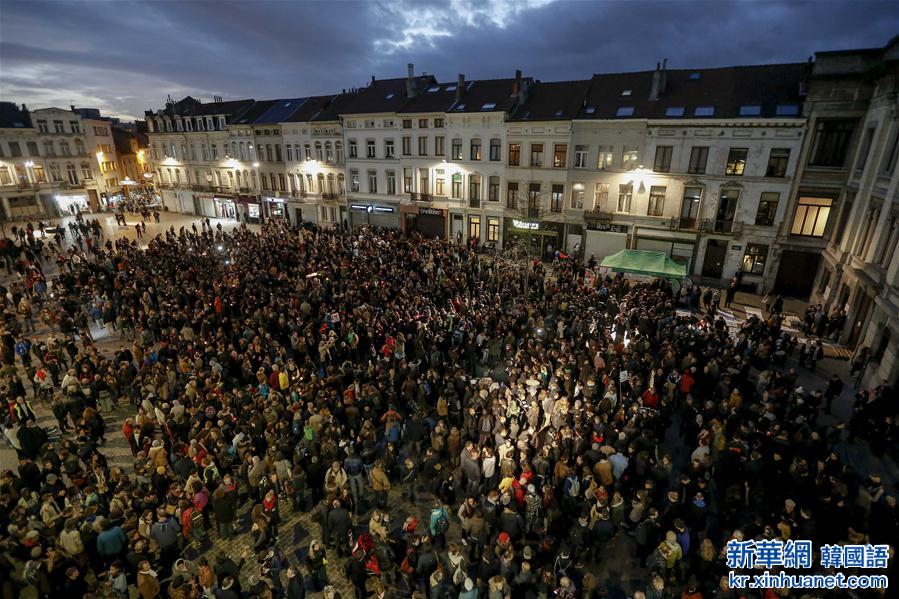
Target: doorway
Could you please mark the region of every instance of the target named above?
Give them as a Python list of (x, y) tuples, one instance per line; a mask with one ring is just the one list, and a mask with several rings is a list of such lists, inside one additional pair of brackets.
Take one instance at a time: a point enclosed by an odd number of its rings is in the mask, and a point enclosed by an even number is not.
[(720, 279), (723, 274), (723, 269), (727, 248), (727, 240), (708, 239), (702, 270), (702, 276), (710, 278)]
[(785, 250), (782, 254), (777, 276), (775, 280), (774, 291), (786, 296), (802, 299), (808, 299), (812, 291), (822, 255), (818, 253), (790, 250)]

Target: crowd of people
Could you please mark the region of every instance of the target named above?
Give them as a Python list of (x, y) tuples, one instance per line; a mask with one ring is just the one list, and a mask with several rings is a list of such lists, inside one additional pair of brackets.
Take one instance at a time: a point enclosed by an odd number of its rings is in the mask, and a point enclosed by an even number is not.
[[(876, 472), (858, 474), (841, 461), (835, 448), (847, 438), (867, 438), (885, 451), (896, 438), (896, 390), (884, 385), (860, 391), (848, 427), (823, 418), (842, 386), (803, 389), (784, 357), (796, 346), (779, 313), (749, 318), (733, 332), (698, 288), (681, 292), (664, 279), (636, 282), (619, 275), (595, 277), (582, 265), (562, 260), (548, 277), (541, 262), (510, 268), (463, 245), (366, 227), (348, 231), (267, 223), (256, 233), (243, 225), (228, 233), (205, 222), (138, 242), (126, 239), (56, 244), (50, 253), (33, 234), (9, 241), (13, 280), (0, 291), (4, 434), (18, 452), (17, 470), (3, 472), (0, 482), (0, 578), (4, 598), (20, 596), (28, 586), (39, 598), (88, 595), (194, 598), (341, 596), (336, 573), (359, 599), (369, 596), (479, 599), (636, 597), (698, 599), (789, 595), (779, 590), (743, 591), (729, 588), (724, 548), (729, 539), (810, 539), (816, 543), (894, 543), (899, 536), (895, 493)], [(284, 520), (311, 513), (317, 523), (297, 555), (283, 553)], [(123, 434), (134, 460), (126, 466), (110, 464), (103, 448)], [(99, 351), (91, 338), (91, 321), (121, 341), (113, 353)], [(249, 540), (247, 549), (207, 552), (210, 543), (232, 548), (235, 535)], [(44, 339), (29, 339), (36, 318), (52, 332)], [(52, 410), (55, 426), (39, 426), (35, 410)], [(120, 428), (109, 423), (127, 410)]]

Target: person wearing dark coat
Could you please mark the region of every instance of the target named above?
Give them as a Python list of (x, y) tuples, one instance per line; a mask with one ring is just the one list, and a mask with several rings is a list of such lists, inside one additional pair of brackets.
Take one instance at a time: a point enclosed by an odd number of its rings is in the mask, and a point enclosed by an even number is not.
[(327, 517), (327, 521), (329, 533), (328, 543), (333, 547), (336, 543), (336, 549), (341, 557), (348, 555), (348, 534), (353, 525), (351, 517), (348, 510), (343, 506), (339, 500), (335, 500), (332, 505), (333, 506)]
[(236, 519), (238, 506), (236, 490), (231, 489), (227, 489), (223, 484), (214, 491), (212, 498), (212, 505), (218, 528), (219, 534), (223, 539), (231, 538), (234, 534), (234, 523)]
[(298, 569), (291, 565), (287, 570), (288, 583), (286, 587), (286, 595), (287, 599), (305, 599), (306, 588), (302, 573)]
[(28, 421), (18, 430), (18, 437), (21, 447), (21, 454), (34, 461), (39, 455), (41, 448), (47, 441), (48, 437), (45, 431), (39, 427), (32, 421)]

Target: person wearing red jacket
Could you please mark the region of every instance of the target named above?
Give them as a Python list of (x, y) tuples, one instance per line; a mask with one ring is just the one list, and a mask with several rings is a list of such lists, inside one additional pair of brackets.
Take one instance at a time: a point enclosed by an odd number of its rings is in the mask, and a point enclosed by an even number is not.
[(654, 386), (651, 386), (642, 394), (643, 406), (655, 410), (659, 409), (660, 402), (660, 398)]
[(136, 456), (139, 450), (134, 433), (134, 423), (132, 418), (127, 418), (123, 423), (122, 428), (122, 432), (128, 443), (133, 456)]
[(688, 395), (691, 391), (695, 383), (695, 380), (693, 376), (693, 370), (694, 369), (690, 368), (685, 369), (680, 381), (679, 388), (682, 397)]

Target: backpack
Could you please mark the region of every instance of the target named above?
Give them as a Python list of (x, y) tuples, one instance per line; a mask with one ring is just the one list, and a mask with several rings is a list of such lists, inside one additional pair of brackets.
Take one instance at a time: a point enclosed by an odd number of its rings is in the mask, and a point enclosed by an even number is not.
[(444, 535), (448, 531), (449, 525), (449, 521), (445, 514), (441, 513), (437, 520), (435, 524), (435, 528), (438, 534)]
[(569, 496), (574, 497), (579, 496), (580, 492), (580, 483), (577, 478), (573, 478), (570, 485), (569, 490)]

